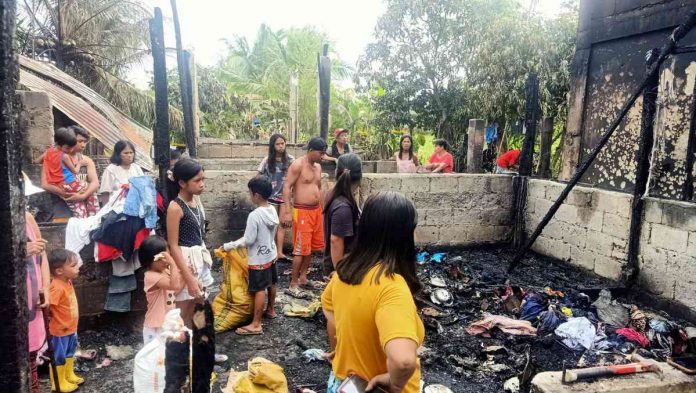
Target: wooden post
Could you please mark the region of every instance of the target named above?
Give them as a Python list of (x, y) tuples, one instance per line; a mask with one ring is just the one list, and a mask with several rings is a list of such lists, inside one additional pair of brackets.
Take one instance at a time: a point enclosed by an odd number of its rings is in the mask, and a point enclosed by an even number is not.
[(21, 168), (22, 158), (22, 136), (16, 121), (17, 107), (15, 99), (18, 76), (18, 60), (13, 48), (16, 29), (16, 4), (14, 0), (0, 1), (0, 192), (0, 225), (3, 229), (3, 235), (0, 239), (0, 284), (3, 290), (3, 299), (0, 303), (0, 314), (4, 319), (0, 335), (0, 384), (4, 392), (28, 392), (30, 388), (27, 327), (28, 321), (25, 257), (25, 240), (26, 236), (25, 219), (25, 206)]
[(154, 151), (155, 157), (155, 162), (159, 168), (158, 187), (163, 198), (166, 207), (168, 203), (167, 182), (167, 172), (169, 168), (170, 154), (168, 92), (166, 60), (162, 12), (160, 8), (155, 8), (154, 18), (150, 20), (150, 34), (153, 62), (155, 101)]
[[(648, 82), (643, 91), (643, 104), (637, 168), (636, 173), (636, 180), (633, 195), (628, 246), (628, 267), (624, 270), (626, 282), (632, 282), (637, 276), (639, 271), (640, 235), (641, 237), (644, 202), (643, 198), (648, 186), (650, 162), (654, 138), (654, 124), (659, 81), (659, 73), (648, 74)], [(657, 57), (657, 49), (653, 50), (648, 65), (649, 68)]]
[(696, 160), (696, 83), (693, 90), (690, 111), (691, 109), (691, 120), (687, 146), (687, 154), (685, 168), (686, 177), (682, 192), (682, 200), (686, 201), (690, 201), (694, 199), (694, 164)]
[(533, 163), (534, 148), (536, 137), (537, 124), (539, 119), (539, 94), (538, 96), (539, 85), (538, 76), (535, 74), (530, 74), (526, 82), (525, 92), (526, 98), (525, 121), (525, 127), (526, 131), (520, 158), (519, 171), (519, 176), (531, 176)]
[(186, 58), (187, 70), (187, 74), (190, 89), (189, 93), (191, 100), (193, 123), (195, 145), (198, 146), (200, 138), (200, 125), (199, 112), (200, 108), (198, 91), (197, 70), (194, 54), (188, 50), (184, 52)]
[(550, 163), (551, 159), (554, 125), (554, 119), (549, 117), (543, 119), (541, 132), (540, 151), (540, 159), (538, 171), (539, 177), (546, 179), (551, 178), (551, 172)]
[(288, 133), (290, 142), (294, 144), (297, 143), (299, 131), (298, 127), (299, 107), (298, 109), (299, 83), (297, 72), (295, 71), (291, 73), (289, 83), (289, 119), (290, 117)]
[(331, 61), (328, 57), (328, 44), (325, 44), (323, 48), (323, 53), (318, 56), (319, 86), (319, 111), (320, 131), (320, 135), (323, 139), (328, 141), (329, 118), (330, 98), (331, 65)]
[(686, 21), (677, 27), (668, 38), (666, 43), (661, 48), (659, 54), (653, 65), (649, 67), (646, 77), (639, 86), (623, 105), (617, 117), (610, 125), (608, 129), (602, 136), (598, 143), (587, 156), (567, 185), (553, 204), (532, 234), (524, 247), (520, 249), (511, 262), (508, 268), (508, 272), (511, 272), (519, 263), (546, 226), (558, 210), (571, 191), (589, 168), (594, 160), (609, 140), (612, 135), (636, 101), (650, 83), (650, 79), (658, 74), (660, 67), (667, 57), (672, 54), (678, 42), (691, 31), (696, 23), (696, 10), (690, 13)]
[(190, 157), (197, 158), (197, 149), (193, 119), (193, 111), (191, 93), (190, 80), (187, 76), (187, 63), (182, 46), (182, 42), (179, 18), (176, 4), (176, 0), (170, 0), (173, 13), (173, 17), (175, 29), (176, 44), (177, 52), (177, 61), (180, 84), (183, 118), (184, 116), (184, 129), (187, 148)]
[(466, 160), (467, 158), (466, 169), (467, 173), (482, 173), (483, 171), (482, 167), (483, 161), (483, 146), (485, 138), (485, 121), (481, 119), (470, 119), (469, 122), (468, 132), (467, 155)]

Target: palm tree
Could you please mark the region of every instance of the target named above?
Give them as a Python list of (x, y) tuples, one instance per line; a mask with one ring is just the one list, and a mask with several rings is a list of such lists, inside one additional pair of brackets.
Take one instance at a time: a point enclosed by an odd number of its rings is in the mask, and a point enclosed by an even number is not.
[[(228, 55), (219, 65), (219, 77), (228, 87), (229, 93), (239, 96), (250, 96), (250, 102), (257, 103), (259, 112), (253, 113), (264, 122), (274, 123), (288, 118), (288, 106), (290, 75), (297, 74), (299, 83), (299, 128), (306, 135), (315, 133), (318, 128), (316, 115), (317, 105), (317, 54), (328, 40), (327, 36), (311, 27), (274, 31), (266, 25), (261, 25), (252, 46), (243, 36), (227, 42)], [(332, 51), (332, 79), (341, 80), (350, 76), (351, 69)]]
[[(146, 59), (149, 54), (149, 21), (151, 15), (141, 0), (24, 0), (18, 11), (18, 33), (20, 54), (50, 62), (95, 90), (128, 115), (150, 127), (154, 124), (154, 101), (152, 96), (132, 86), (122, 78), (130, 68)], [(170, 119), (173, 129), (181, 129), (181, 112), (170, 107)]]

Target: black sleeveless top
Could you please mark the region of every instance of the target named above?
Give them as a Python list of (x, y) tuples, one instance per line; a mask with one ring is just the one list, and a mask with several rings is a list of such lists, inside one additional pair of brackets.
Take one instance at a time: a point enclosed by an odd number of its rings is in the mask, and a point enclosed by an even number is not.
[(188, 247), (199, 246), (203, 245), (204, 219), (200, 206), (193, 208), (189, 207), (184, 201), (177, 197), (174, 201), (181, 207), (183, 214), (179, 226), (179, 238), (178, 242), (179, 246)]

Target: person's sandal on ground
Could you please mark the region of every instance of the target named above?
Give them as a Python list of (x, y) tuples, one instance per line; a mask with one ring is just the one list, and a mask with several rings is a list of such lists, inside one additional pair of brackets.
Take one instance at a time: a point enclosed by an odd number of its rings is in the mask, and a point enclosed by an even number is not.
[(259, 330), (259, 331), (252, 330), (247, 327), (241, 327), (235, 330), (236, 334), (244, 336), (251, 335), (259, 335), (263, 334), (263, 330)]
[(303, 288), (313, 290), (322, 290), (326, 287), (327, 283), (326, 283), (319, 281), (310, 280), (306, 283), (301, 285)]
[(297, 299), (309, 299), (311, 298), (311, 294), (303, 290), (298, 287), (299, 288), (290, 288), (285, 290), (284, 292), (285, 294)]

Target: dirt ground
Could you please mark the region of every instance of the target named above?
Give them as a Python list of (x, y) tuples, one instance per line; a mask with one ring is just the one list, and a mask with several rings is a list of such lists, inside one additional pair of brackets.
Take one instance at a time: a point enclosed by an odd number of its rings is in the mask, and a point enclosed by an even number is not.
[[(563, 361), (574, 367), (581, 359), (584, 353), (571, 351), (552, 335), (545, 338), (512, 336), (498, 332), (489, 338), (468, 335), (465, 330), (469, 323), (481, 318), (485, 310), (495, 314), (500, 305), (497, 294), (509, 278), (511, 284), (534, 290), (540, 290), (547, 286), (570, 293), (580, 290), (590, 293), (601, 287), (616, 288), (616, 283), (546, 257), (532, 256), (508, 278), (505, 273), (506, 262), (513, 253), (503, 248), (451, 250), (444, 264), (426, 263), (419, 268), (419, 275), (426, 284), (426, 292), (418, 296), (419, 306), (434, 307), (446, 315), (436, 321), (431, 318), (424, 318), (427, 327), (425, 349), (421, 356), (423, 378), (426, 386), (434, 383), (446, 385), (455, 392), (502, 392), (505, 381), (526, 371), (530, 374), (542, 371), (562, 370)], [(327, 349), (324, 318), (320, 313), (310, 320), (281, 316), (265, 323), (263, 335), (242, 337), (230, 332), (218, 334), (216, 340), (218, 351), (231, 357), (228, 363), (215, 368), (219, 378), (212, 392), (220, 392), (220, 386), (225, 386), (229, 369), (244, 370), (249, 359), (262, 356), (283, 366), (291, 391), (300, 386), (324, 393), (330, 365), (325, 362), (307, 363), (300, 355), (307, 348)], [(98, 350), (98, 359), (79, 364), (86, 381), (79, 392), (132, 392), (132, 358), (114, 362), (108, 367), (96, 368), (106, 355), (104, 345), (132, 345), (137, 351), (141, 346), (141, 333), (138, 326), (124, 326), (116, 320), (98, 331), (86, 331), (80, 335), (82, 348)], [(439, 307), (429, 302), (428, 291), (433, 288), (427, 284), (432, 276), (448, 277), (447, 270), (457, 266), (462, 273), (458, 280), (448, 279), (448, 287), (456, 299), (452, 307)], [(280, 292), (288, 286), (289, 276), (281, 274), (291, 266), (281, 263)], [(278, 312), (289, 299), (283, 295), (279, 295), (277, 308)], [(598, 360), (587, 357), (582, 362), (592, 363)], [(504, 347), (491, 352), (490, 346)], [(47, 387), (47, 374), (42, 384)], [(316, 271), (312, 278), (319, 279)]]

